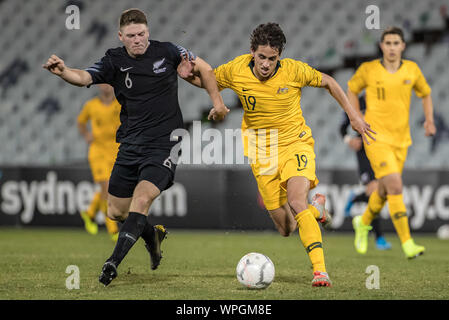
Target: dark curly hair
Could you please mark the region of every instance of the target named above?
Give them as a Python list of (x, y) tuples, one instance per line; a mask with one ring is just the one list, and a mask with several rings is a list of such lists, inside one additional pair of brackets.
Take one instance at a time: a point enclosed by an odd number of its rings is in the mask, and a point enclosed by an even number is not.
[(251, 46), (251, 50), (256, 51), (259, 45), (269, 45), (270, 47), (278, 49), (280, 55), (285, 47), (286, 38), (283, 32), (278, 23), (269, 22), (265, 24), (261, 24), (253, 30), (250, 39)]

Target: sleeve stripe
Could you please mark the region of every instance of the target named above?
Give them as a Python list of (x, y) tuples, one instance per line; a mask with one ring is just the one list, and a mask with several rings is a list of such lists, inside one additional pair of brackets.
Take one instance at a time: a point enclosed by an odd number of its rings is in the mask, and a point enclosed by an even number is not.
[(176, 45), (176, 47), (181, 55), (185, 56), (187, 53), (189, 60), (193, 60), (197, 58), (196, 57), (195, 54), (190, 51), (179, 45)]
[(103, 67), (103, 63), (100, 61), (98, 62), (97, 62), (92, 66), (83, 70), (87, 71), (100, 72), (102, 67)]
[(99, 72), (100, 72), (100, 70), (96, 68), (92, 67), (88, 67), (90, 68), (83, 69), (86, 71)]

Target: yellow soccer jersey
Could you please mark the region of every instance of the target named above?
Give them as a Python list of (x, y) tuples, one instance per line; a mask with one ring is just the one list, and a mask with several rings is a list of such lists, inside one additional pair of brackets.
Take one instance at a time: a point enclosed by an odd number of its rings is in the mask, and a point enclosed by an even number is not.
[[(238, 95), (244, 110), (244, 116), (242, 122), (242, 131), (249, 129), (257, 130), (266, 129), (267, 136), (270, 130), (277, 130), (278, 140), (278, 146), (283, 147), (299, 139), (304, 141), (311, 138), (311, 130), (305, 123), (300, 105), (301, 93), (301, 88), (305, 86), (320, 87), (322, 80), (322, 74), (305, 63), (288, 58), (280, 60), (275, 74), (269, 79), (265, 81), (261, 81), (255, 77), (252, 70), (253, 58), (249, 53), (237, 57), (233, 60), (216, 68), (215, 73), (219, 89), (230, 88)], [(248, 146), (244, 141), (245, 155), (248, 155)]]
[(421, 98), (430, 94), (431, 90), (418, 66), (415, 62), (408, 60), (403, 60), (399, 69), (393, 74), (387, 71), (379, 59), (362, 63), (348, 83), (348, 87), (353, 93), (357, 94), (366, 88), (366, 105), (365, 120), (377, 134), (375, 140), (398, 147), (407, 147), (412, 144), (409, 125), (411, 92), (414, 89), (417, 96)]
[(85, 124), (90, 120), (94, 142), (99, 144), (116, 143), (116, 132), (120, 124), (120, 114), (121, 106), (116, 99), (109, 105), (103, 104), (99, 98), (95, 97), (85, 103), (78, 117), (78, 122)]

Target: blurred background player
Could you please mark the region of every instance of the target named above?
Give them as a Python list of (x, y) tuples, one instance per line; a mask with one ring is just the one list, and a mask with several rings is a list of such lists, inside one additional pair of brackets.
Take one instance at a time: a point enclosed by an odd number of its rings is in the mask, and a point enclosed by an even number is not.
[[(232, 89), (239, 97), (244, 109), (242, 133), (254, 131), (257, 137), (244, 138), (245, 155), (251, 159), (251, 167), (264, 203), (274, 224), (281, 235), (288, 236), (298, 227), (301, 240), (313, 267), (312, 286), (331, 286), (331, 282), (326, 271), (321, 232), (317, 220), (324, 225), (330, 224), (330, 216), (325, 209), (325, 197), (317, 193), (312, 200), (312, 204), (308, 203), (309, 190), (314, 188), (318, 183), (315, 164), (314, 141), (311, 130), (306, 124), (300, 107), (301, 89), (307, 86), (326, 88), (348, 114), (353, 127), (364, 135), (370, 136), (369, 126), (350, 104), (343, 90), (333, 78), (314, 69), (305, 63), (291, 59), (279, 59), (287, 40), (278, 23), (266, 23), (258, 26), (251, 34), (251, 54), (245, 54), (237, 57), (233, 60), (216, 68), (215, 73), (220, 91), (226, 88)], [(275, 139), (263, 139), (267, 129), (275, 131)], [(212, 109), (208, 118), (216, 119), (216, 110)], [(190, 80), (197, 85), (202, 86), (200, 78)]]
[[(364, 186), (364, 190), (356, 194), (352, 190), (345, 207), (345, 216), (349, 217), (351, 208), (352, 208), (353, 204), (360, 202), (367, 203), (370, 195), (379, 186), (365, 152), (365, 150), (362, 139), (359, 134), (355, 135), (351, 135), (348, 131), (350, 124), (349, 118), (346, 113), (343, 113), (343, 119), (340, 128), (340, 133), (344, 141), (350, 148), (356, 152), (359, 176), (360, 183)], [(372, 224), (376, 246), (379, 250), (386, 250), (391, 249), (391, 244), (387, 242), (383, 234), (380, 219), (380, 217), (373, 219)], [(363, 94), (359, 99), (360, 111), (364, 114), (366, 107), (365, 98)]]
[[(117, 154), (119, 145), (116, 141), (116, 132), (120, 124), (120, 111), (121, 107), (114, 95), (113, 87), (107, 84), (98, 84), (99, 93), (98, 96), (86, 102), (83, 107), (78, 117), (77, 122), (79, 131), (89, 146), (88, 159), (93, 179), (100, 187), (100, 191), (96, 192), (87, 210), (81, 212), (81, 216), (84, 222), (87, 232), (91, 234), (97, 234), (98, 230), (98, 226), (94, 221), (96, 214), (100, 211), (105, 214), (105, 223), (107, 230), (113, 241), (117, 241), (118, 235), (118, 227), (116, 222), (107, 217), (107, 204), (108, 184), (110, 176)], [(88, 129), (88, 123), (90, 120), (91, 130)]]
[(362, 63), (348, 83), (348, 96), (352, 104), (359, 108), (358, 94), (365, 89), (366, 93), (366, 107), (365, 118), (377, 133), (377, 141), (370, 145), (365, 145), (365, 150), (378, 183), (378, 188), (370, 195), (367, 207), (363, 215), (354, 217), (353, 222), (355, 233), (354, 245), (358, 253), (366, 254), (368, 246), (368, 231), (372, 228), (371, 223), (387, 202), (391, 219), (401, 242), (404, 253), (407, 258), (414, 258), (424, 253), (425, 247), (415, 244), (410, 234), (408, 219), (402, 193), (402, 171), (407, 155), (408, 147), (412, 144), (409, 125), (411, 93), (413, 89), (417, 96), (422, 99), (425, 120), (423, 126), (427, 137), (435, 134), (436, 130), (434, 123), (431, 89), (417, 64), (413, 61), (402, 59), (402, 54), (406, 46), (401, 28), (389, 27), (382, 34), (380, 44), (383, 58)]

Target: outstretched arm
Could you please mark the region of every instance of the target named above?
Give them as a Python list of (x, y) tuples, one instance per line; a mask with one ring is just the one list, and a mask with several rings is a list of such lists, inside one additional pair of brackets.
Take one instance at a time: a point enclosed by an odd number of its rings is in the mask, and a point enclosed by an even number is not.
[(357, 112), (361, 114), (360, 107), (359, 98), (358, 100), (358, 95), (353, 92), (348, 88), (347, 92), (347, 96), (350, 104), (352, 105)]
[[(369, 124), (365, 122), (361, 115), (360, 111), (353, 107), (342, 89), (335, 79), (330, 76), (326, 74), (322, 73), (322, 80), (321, 87), (326, 88), (333, 97), (339, 104), (348, 116), (351, 123), (352, 128), (358, 132), (359, 132), (363, 140), (369, 145), (368, 137), (375, 141), (375, 139), (372, 134), (376, 133), (371, 129)], [(356, 105), (358, 106), (358, 100)]]
[(178, 72), (179, 76), (188, 82), (198, 87), (206, 89), (213, 103), (213, 107), (209, 116), (209, 119), (218, 120), (222, 120), (230, 110), (224, 105), (223, 100), (218, 88), (214, 72), (212, 68), (209, 64), (199, 57), (196, 57), (195, 60), (188, 60), (187, 58), (183, 58), (178, 68)]
[(90, 74), (86, 70), (75, 69), (67, 67), (62, 59), (55, 55), (53, 55), (46, 61), (48, 62), (42, 66), (53, 74), (57, 75), (67, 82), (73, 85), (79, 86), (81, 87), (89, 85), (92, 83), (92, 78)]
[(425, 135), (428, 136), (432, 136), (436, 134), (436, 127), (434, 123), (433, 106), (431, 95), (430, 94), (422, 98), (423, 109), (425, 118), (424, 124), (423, 124), (425, 131)]

